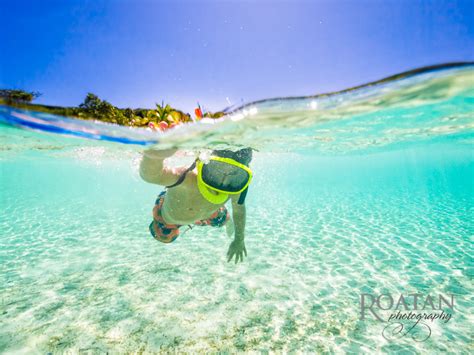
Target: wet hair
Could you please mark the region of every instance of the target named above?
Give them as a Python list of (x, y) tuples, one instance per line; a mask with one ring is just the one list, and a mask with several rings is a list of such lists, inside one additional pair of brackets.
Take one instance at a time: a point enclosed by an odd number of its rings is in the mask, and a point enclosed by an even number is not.
[(212, 155), (225, 158), (231, 158), (240, 163), (244, 165), (249, 166), (250, 163), (252, 159), (252, 148), (244, 148), (235, 152), (227, 149), (221, 150), (214, 150), (212, 151)]

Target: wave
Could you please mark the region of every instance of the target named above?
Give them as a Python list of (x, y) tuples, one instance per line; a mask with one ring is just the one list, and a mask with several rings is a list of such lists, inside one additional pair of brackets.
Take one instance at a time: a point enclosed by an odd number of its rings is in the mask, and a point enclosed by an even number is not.
[(162, 133), (140, 128), (131, 128), (95, 121), (81, 120), (4, 106), (0, 106), (0, 122), (20, 128), (97, 140), (137, 145), (177, 146), (185, 149), (250, 147), (265, 151), (313, 151), (342, 153), (384, 147), (392, 147), (410, 143), (447, 139), (470, 144), (474, 125), (474, 63), (449, 63), (415, 69), (366, 84), (336, 92), (309, 96), (274, 98), (247, 103), (235, 109), (226, 108), (226, 115), (218, 119), (203, 119), (196, 123), (181, 125)]

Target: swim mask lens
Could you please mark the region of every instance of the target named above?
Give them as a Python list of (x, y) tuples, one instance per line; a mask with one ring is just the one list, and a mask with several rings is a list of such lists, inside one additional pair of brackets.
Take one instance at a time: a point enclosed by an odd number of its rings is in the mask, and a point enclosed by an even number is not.
[(244, 165), (239, 163), (234, 160), (229, 158), (211, 157), (207, 164), (202, 163), (198, 164), (198, 171), (203, 183), (209, 187), (218, 191), (233, 194), (241, 193), (249, 184), (252, 177), (252, 173), (250, 169)]

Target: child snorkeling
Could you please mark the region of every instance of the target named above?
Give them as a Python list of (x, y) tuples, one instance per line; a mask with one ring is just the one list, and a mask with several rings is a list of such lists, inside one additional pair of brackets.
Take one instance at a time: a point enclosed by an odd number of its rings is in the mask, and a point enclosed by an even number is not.
[[(179, 237), (181, 226), (188, 225), (190, 229), (194, 225), (209, 225), (215, 227), (229, 226), (233, 219), (234, 238), (229, 247), (227, 254), (228, 262), (235, 258), (235, 263), (243, 261), (243, 257), (247, 255), (244, 239), (244, 234), (246, 219), (245, 199), (252, 176), (252, 171), (248, 168), (252, 158), (252, 148), (245, 148), (235, 152), (228, 150), (214, 150), (208, 158), (197, 158), (189, 168), (184, 167), (172, 168), (165, 166), (164, 160), (176, 153), (177, 149), (157, 150), (150, 149), (145, 151), (140, 165), (140, 175), (145, 182), (167, 186), (157, 197), (153, 210), (153, 221), (149, 227), (152, 236), (157, 240), (164, 243), (171, 243)], [(232, 203), (232, 219), (224, 204), (230, 199)]]

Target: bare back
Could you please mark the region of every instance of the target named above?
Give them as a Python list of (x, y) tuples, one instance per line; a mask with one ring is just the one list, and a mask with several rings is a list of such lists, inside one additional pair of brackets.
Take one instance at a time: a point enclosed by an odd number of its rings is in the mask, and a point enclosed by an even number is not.
[[(206, 200), (201, 194), (198, 189), (197, 182), (197, 168), (192, 171), (188, 172), (184, 181), (176, 187), (169, 188), (166, 194), (161, 211), (163, 219), (169, 224), (191, 224), (198, 220), (206, 219), (210, 216), (229, 200), (227, 199), (223, 204), (213, 204)], [(175, 179), (178, 180), (179, 176), (178, 174)]]

